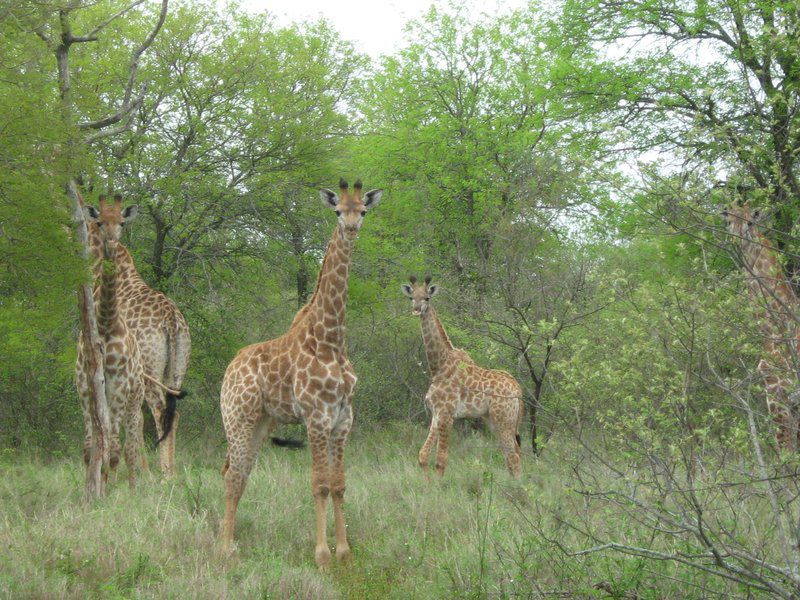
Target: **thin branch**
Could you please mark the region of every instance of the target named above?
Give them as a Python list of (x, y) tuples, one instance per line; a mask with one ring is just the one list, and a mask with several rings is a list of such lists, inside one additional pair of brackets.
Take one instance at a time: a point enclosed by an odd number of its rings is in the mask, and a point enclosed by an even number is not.
[(142, 55), (151, 45), (163, 25), (166, 18), (169, 0), (162, 0), (161, 8), (158, 19), (154, 27), (139, 47), (133, 52), (129, 68), (128, 80), (126, 84), (122, 105), (117, 112), (102, 119), (78, 124), (80, 130), (95, 129), (103, 129), (122, 120), (143, 102), (146, 91), (146, 85), (136, 98), (132, 100), (133, 90), (139, 67), (139, 61)]

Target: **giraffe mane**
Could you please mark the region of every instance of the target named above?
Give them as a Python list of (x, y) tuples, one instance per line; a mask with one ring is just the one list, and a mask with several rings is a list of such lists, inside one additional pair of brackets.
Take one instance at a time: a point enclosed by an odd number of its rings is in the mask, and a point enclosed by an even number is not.
[(330, 240), (322, 261), (314, 290), (308, 300), (303, 307), (298, 310), (290, 326), (290, 330), (305, 314), (307, 314), (310, 308), (314, 303), (318, 295), (321, 283), (322, 276), (328, 259), (328, 248), (331, 244)]
[(439, 317), (438, 318), (438, 313), (434, 312), (435, 322), (438, 329), (442, 337), (444, 343), (449, 349), (453, 349), (454, 347), (450, 339), (443, 326)]

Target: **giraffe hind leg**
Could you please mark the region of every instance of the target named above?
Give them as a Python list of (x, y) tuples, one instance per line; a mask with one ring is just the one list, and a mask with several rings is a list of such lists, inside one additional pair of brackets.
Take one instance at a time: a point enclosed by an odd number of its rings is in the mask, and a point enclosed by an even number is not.
[(142, 465), (143, 447), (142, 427), (143, 427), (142, 419), (141, 404), (130, 407), (126, 416), (124, 454), (126, 463), (128, 470), (128, 478), (131, 489), (135, 488), (139, 471)]
[(519, 477), (521, 469), (521, 463), (519, 437), (517, 427), (518, 421), (516, 409), (511, 415), (504, 411), (503, 407), (493, 408), (490, 409), (490, 422), (499, 439), (501, 450), (504, 456), (507, 469), (514, 477)]
[(276, 423), (271, 418), (264, 418), (259, 420), (251, 419), (243, 419), (225, 428), (229, 442), (228, 454), (223, 470), (225, 493), (225, 513), (223, 519), (221, 534), (221, 543), (223, 552), (229, 554), (233, 549), (235, 521), (235, 517), (239, 502), (243, 493), (258, 451), (265, 437), (276, 427)]

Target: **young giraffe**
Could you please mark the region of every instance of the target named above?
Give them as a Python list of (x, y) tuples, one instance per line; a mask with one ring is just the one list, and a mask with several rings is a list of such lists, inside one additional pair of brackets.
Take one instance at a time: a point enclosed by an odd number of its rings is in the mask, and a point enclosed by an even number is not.
[(371, 190), (362, 197), (360, 180), (355, 183), (353, 194), (349, 195), (347, 182), (340, 180), (340, 197), (325, 188), (320, 193), (324, 202), (334, 209), (339, 221), (328, 245), (314, 293), (306, 305), (298, 311), (288, 331), (279, 338), (246, 347), (240, 351), (227, 368), (221, 390), (221, 410), (229, 449), (222, 471), (225, 485), (225, 513), (222, 525), (221, 540), (224, 552), (232, 551), (236, 510), (261, 443), (278, 424), (302, 422), (306, 425), (312, 457), (312, 474), (311, 481), (316, 513), (316, 537), (315, 560), (319, 568), (327, 569), (331, 556), (326, 537), (328, 494), (332, 496), (335, 523), (336, 557), (345, 561), (350, 555), (342, 504), (345, 491), (344, 450), (353, 419), (351, 400), (357, 378), (345, 350), (345, 319), (348, 277), (352, 250), (366, 210), (378, 205), (382, 190)]
[[(110, 418), (110, 467), (115, 469), (119, 461), (120, 449), (119, 435), (120, 424), (124, 422), (126, 435), (124, 451), (130, 487), (135, 487), (138, 472), (143, 455), (142, 420), (141, 406), (145, 399), (145, 380), (136, 340), (121, 315), (119, 297), (119, 238), (123, 224), (136, 216), (136, 206), (129, 207), (122, 211), (120, 198), (116, 198), (113, 205), (107, 204), (105, 198), (101, 195), (99, 212), (91, 206), (85, 206), (86, 219), (97, 225), (102, 261), (100, 267), (100, 283), (95, 289), (98, 331), (103, 344), (105, 386)], [(84, 461), (88, 468), (90, 450), (92, 443), (92, 426), (89, 405), (89, 387), (85, 367), (85, 343), (82, 331), (78, 343), (78, 356), (76, 366), (76, 384), (81, 401), (85, 426)]]
[(780, 448), (794, 451), (798, 449), (798, 422), (800, 415), (800, 408), (795, 397), (798, 381), (798, 317), (800, 313), (800, 303), (790, 284), (785, 277), (772, 244), (756, 227), (760, 211), (750, 211), (749, 204), (740, 207), (734, 206), (723, 211), (729, 232), (735, 237), (742, 253), (744, 271), (751, 300), (759, 307), (758, 324), (762, 334), (765, 357), (759, 361), (758, 370), (764, 382), (768, 409), (777, 426), (776, 439)]
[(421, 317), (422, 333), (432, 381), (424, 400), (433, 414), (428, 436), (419, 453), (419, 463), (427, 479), (429, 454), (437, 442), (436, 471), (440, 476), (444, 474), (448, 458), (448, 442), (454, 419), (487, 417), (493, 431), (498, 435), (508, 470), (515, 477), (519, 476), (521, 467), (519, 429), (524, 413), (523, 391), (513, 376), (504, 371), (485, 369), (477, 366), (466, 351), (453, 347), (430, 301), (438, 291), (438, 286), (430, 285), (431, 277), (426, 277), (424, 283), (416, 285), (416, 278), (411, 276), (411, 285), (403, 284), (402, 291), (412, 302), (412, 313)]
[[(130, 253), (123, 244), (117, 243), (118, 294), (119, 308), (128, 328), (136, 339), (146, 379), (146, 401), (153, 415), (160, 444), (160, 468), (167, 478), (175, 475), (175, 443), (176, 429), (180, 414), (176, 409), (176, 400), (183, 397), (186, 393), (173, 391), (180, 390), (188, 365), (191, 348), (191, 339), (187, 323), (175, 303), (162, 293), (148, 286), (139, 275)], [(98, 223), (89, 221), (90, 250), (95, 258), (102, 259), (102, 248), (101, 231)], [(146, 459), (143, 454), (143, 464), (146, 469)], [(95, 272), (97, 279), (101, 273)]]

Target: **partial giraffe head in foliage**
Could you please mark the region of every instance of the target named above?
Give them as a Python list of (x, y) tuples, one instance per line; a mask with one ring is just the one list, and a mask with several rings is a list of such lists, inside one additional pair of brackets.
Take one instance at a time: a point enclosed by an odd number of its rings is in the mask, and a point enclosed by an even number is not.
[(412, 300), (412, 315), (421, 316), (427, 312), (431, 298), (438, 292), (438, 286), (430, 284), (432, 277), (429, 275), (425, 277), (424, 282), (417, 284), (417, 278), (413, 275), (409, 277), (410, 284), (402, 284), (401, 289), (404, 295)]
[(761, 224), (764, 220), (765, 215), (760, 209), (751, 210), (748, 202), (742, 205), (732, 205), (722, 210), (721, 213), (726, 222), (727, 229), (730, 234), (739, 239), (753, 239), (756, 235), (757, 231), (756, 227)]
[(362, 183), (360, 179), (354, 184), (352, 194), (350, 193), (348, 184), (344, 179), (340, 179), (340, 191), (339, 195), (328, 189), (320, 189), (320, 195), (324, 203), (333, 209), (337, 216), (340, 230), (343, 236), (350, 240), (355, 239), (361, 226), (367, 211), (379, 203), (382, 193), (381, 189), (371, 190), (362, 195)]
[(134, 205), (122, 209), (122, 199), (121, 195), (115, 195), (113, 203), (107, 202), (106, 197), (102, 194), (99, 199), (99, 211), (90, 205), (84, 205), (85, 216), (93, 236), (97, 236), (102, 246), (104, 257), (109, 258), (115, 256), (117, 247), (125, 224), (133, 220), (138, 212), (138, 207)]

